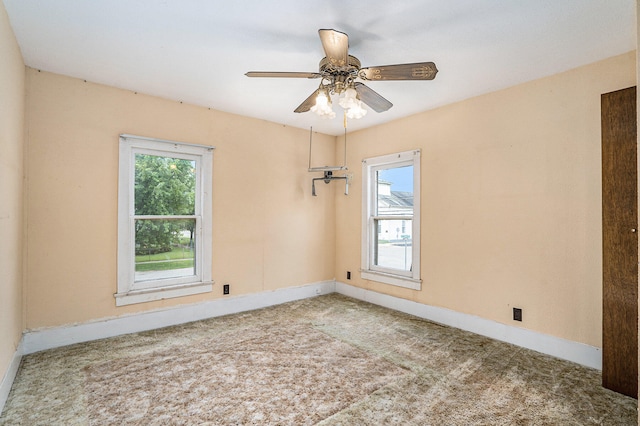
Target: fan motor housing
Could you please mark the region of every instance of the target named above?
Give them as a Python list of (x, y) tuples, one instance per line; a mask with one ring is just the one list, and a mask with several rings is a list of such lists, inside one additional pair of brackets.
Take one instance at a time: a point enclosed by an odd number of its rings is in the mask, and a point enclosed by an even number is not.
[(338, 67), (332, 64), (330, 60), (326, 56), (320, 61), (319, 66), (320, 73), (325, 74), (336, 74), (343, 73), (347, 74), (356, 73), (360, 70), (361, 66), (360, 60), (354, 56), (348, 54), (348, 63), (346, 66)]

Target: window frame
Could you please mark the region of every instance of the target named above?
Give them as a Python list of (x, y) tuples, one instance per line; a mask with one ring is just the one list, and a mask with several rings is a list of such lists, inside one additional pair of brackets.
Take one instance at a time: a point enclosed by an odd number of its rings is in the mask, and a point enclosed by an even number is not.
[[(114, 295), (117, 306), (121, 306), (208, 292), (212, 291), (212, 203), (213, 147), (123, 134), (119, 139), (118, 223), (117, 291)], [(139, 281), (135, 282), (135, 221), (143, 219), (157, 220), (162, 218), (173, 219), (187, 218), (195, 220), (195, 274), (191, 276)], [(135, 215), (135, 158), (136, 154), (160, 156), (183, 159), (196, 162), (196, 191), (194, 215)]]
[[(361, 278), (416, 290), (421, 290), (420, 265), (420, 158), (421, 154), (420, 149), (412, 150), (369, 158), (362, 161), (363, 188), (362, 193), (362, 233), (361, 256)], [(411, 229), (412, 243), (412, 270), (406, 271), (373, 265), (378, 220), (390, 219), (399, 220), (407, 220), (407, 216), (382, 216), (377, 214), (377, 202), (378, 188), (376, 174), (377, 170), (413, 165), (413, 212)]]

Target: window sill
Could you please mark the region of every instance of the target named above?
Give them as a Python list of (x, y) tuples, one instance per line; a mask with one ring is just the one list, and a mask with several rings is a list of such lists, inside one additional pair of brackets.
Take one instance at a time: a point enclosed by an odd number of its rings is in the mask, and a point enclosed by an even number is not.
[(115, 293), (114, 296), (116, 300), (116, 306), (122, 306), (159, 300), (210, 292), (212, 292), (213, 282), (201, 282), (195, 283), (185, 284), (141, 290), (135, 290), (123, 293)]
[(382, 273), (377, 271), (365, 270), (361, 270), (361, 277), (364, 279), (388, 284), (415, 290), (421, 290), (421, 280), (397, 275)]

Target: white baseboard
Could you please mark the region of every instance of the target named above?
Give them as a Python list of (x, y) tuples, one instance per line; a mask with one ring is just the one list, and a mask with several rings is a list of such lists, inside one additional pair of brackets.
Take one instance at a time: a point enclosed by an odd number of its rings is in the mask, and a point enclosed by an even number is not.
[[(135, 314), (74, 325), (28, 331), (24, 333), (15, 367), (16, 371), (21, 355), (73, 344), (131, 333), (150, 330), (199, 320), (257, 309), (334, 292), (399, 311), (442, 324), (465, 330), (601, 370), (602, 366), (602, 354), (600, 348), (500, 323), (475, 316), (378, 293), (331, 280), (294, 287), (246, 295), (226, 297), (206, 302)], [(2, 383), (14, 381), (9, 370)]]
[(327, 294), (335, 292), (335, 281), (331, 280), (299, 286), (239, 296), (229, 296), (214, 300), (195, 304), (185, 305), (159, 310), (139, 313), (80, 324), (28, 331), (23, 334), (22, 345), (22, 354), (27, 354), (72, 344), (154, 329), (262, 308), (311, 297), (322, 294)]
[(468, 331), (546, 354), (600, 370), (602, 369), (602, 353), (600, 348), (525, 329), (507, 325), (472, 315), (461, 313), (451, 310), (427, 305), (375, 292), (336, 281), (335, 291), (340, 294), (423, 318), (434, 322)]
[(0, 413), (2, 413), (13, 383), (19, 368), (22, 356), (22, 340), (13, 355), (8, 367), (0, 384)]

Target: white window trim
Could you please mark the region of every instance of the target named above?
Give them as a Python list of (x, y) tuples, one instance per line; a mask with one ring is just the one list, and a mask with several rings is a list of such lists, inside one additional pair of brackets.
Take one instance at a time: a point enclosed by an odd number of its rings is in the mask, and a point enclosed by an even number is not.
[[(375, 157), (363, 160), (362, 219), (361, 266), (361, 278), (416, 290), (421, 290), (420, 264), (420, 150), (414, 150)], [(372, 265), (373, 253), (374, 232), (378, 232), (373, 223), (373, 214), (376, 210), (377, 199), (376, 195), (377, 191), (375, 175), (375, 171), (382, 168), (399, 167), (403, 165), (413, 165), (414, 210), (412, 224), (412, 271), (400, 271)]]
[[(120, 135), (118, 199), (118, 262), (117, 291), (114, 296), (118, 306), (197, 294), (212, 291), (212, 201), (213, 147), (130, 135)], [(196, 276), (148, 281), (135, 283), (134, 183), (135, 178), (134, 169), (136, 153), (142, 153), (194, 160), (197, 164), (196, 191), (197, 196), (195, 215), (189, 217), (196, 218)]]

